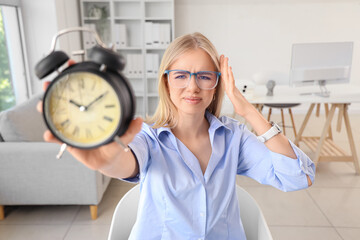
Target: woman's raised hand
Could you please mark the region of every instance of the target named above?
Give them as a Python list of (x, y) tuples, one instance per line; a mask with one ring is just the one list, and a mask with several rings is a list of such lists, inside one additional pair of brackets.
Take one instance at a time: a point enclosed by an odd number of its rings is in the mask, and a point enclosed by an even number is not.
[(220, 56), (221, 78), (221, 84), (223, 84), (224, 89), (227, 95), (231, 101), (234, 107), (235, 112), (241, 116), (245, 116), (250, 110), (252, 106), (235, 86), (235, 81), (231, 66), (229, 66), (229, 59), (223, 55)]

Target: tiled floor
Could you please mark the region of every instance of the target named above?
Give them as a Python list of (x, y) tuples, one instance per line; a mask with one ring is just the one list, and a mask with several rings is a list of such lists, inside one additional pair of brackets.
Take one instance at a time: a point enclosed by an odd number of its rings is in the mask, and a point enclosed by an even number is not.
[[(317, 170), (315, 183), (311, 188), (301, 191), (285, 193), (268, 186), (261, 185), (251, 179), (238, 176), (238, 184), (247, 190), (257, 201), (262, 209), (274, 238), (278, 240), (295, 240), (299, 239), (316, 240), (360, 240), (360, 176), (355, 174), (353, 163), (343, 163), (333, 162), (331, 163), (319, 163)], [(113, 180), (105, 194), (103, 199), (99, 206), (98, 219), (94, 221), (90, 220), (89, 208), (85, 206), (33, 206), (5, 207), (6, 219), (0, 222), (0, 240), (18, 239), (37, 240), (45, 239), (88, 240), (94, 239), (99, 240), (107, 238), (111, 220), (114, 209), (119, 200), (133, 185), (116, 180)], [(358, 156), (360, 155), (360, 128), (355, 124), (360, 122), (360, 115), (350, 115)], [(304, 135), (313, 135), (320, 134), (324, 118), (320, 117), (317, 121), (312, 121), (306, 130)], [(349, 151), (344, 127), (341, 133), (334, 132), (334, 138), (345, 150)], [(296, 115), (296, 125), (298, 129), (305, 115)], [(287, 134), (289, 138), (294, 139), (289, 128)], [(311, 156), (306, 146), (300, 145)], [(278, 120), (279, 115), (274, 115), (273, 119)], [(332, 128), (335, 129), (336, 120)]]

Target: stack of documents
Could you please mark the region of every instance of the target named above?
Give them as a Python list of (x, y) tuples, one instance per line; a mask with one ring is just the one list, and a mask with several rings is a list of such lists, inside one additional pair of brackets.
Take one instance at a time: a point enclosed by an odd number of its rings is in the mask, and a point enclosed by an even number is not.
[(165, 48), (170, 44), (171, 40), (171, 28), (170, 23), (163, 23), (145, 22), (145, 40), (146, 48)]

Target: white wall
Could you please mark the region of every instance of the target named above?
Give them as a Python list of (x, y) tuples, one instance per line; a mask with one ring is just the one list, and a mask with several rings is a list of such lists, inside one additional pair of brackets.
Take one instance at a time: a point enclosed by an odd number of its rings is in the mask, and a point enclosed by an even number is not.
[[(179, 36), (196, 31), (201, 32), (211, 40), (220, 52), (228, 56), (236, 79), (251, 79), (254, 73), (274, 71), (278, 72), (283, 81), (287, 82), (290, 68), (291, 50), (292, 43), (312, 42), (354, 41), (354, 51), (351, 83), (360, 85), (360, 0), (250, 0), (175, 0), (175, 35)], [(352, 104), (350, 110), (355, 107), (360, 110), (360, 104)]]
[(28, 58), (31, 81), (31, 88), (33, 92), (29, 95), (42, 91), (42, 82), (35, 76), (34, 72), (34, 68), (37, 62), (42, 58), (49, 52), (52, 38), (57, 31), (56, 9), (55, 8), (54, 0), (35, 0), (37, 1), (22, 0), (21, 4), (23, 19), (27, 53)]
[[(42, 91), (42, 82), (46, 80), (51, 80), (56, 74), (52, 74), (41, 81), (35, 76), (34, 69), (37, 62), (38, 62), (49, 53), (53, 36), (60, 30), (68, 27), (79, 26), (78, 1), (70, 0), (37, 0), (33, 1), (25, 0), (21, 0), (21, 6), (23, 18), (27, 52), (29, 63), (31, 82), (32, 95)], [(80, 43), (79, 36), (72, 37), (70, 38), (66, 36), (60, 38), (56, 50), (62, 50), (69, 53), (73, 50), (79, 49)]]

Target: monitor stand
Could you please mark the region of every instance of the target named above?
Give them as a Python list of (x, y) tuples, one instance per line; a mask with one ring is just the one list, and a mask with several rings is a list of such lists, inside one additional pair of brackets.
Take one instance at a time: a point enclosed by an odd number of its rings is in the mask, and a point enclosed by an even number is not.
[(326, 80), (319, 80), (318, 83), (319, 87), (321, 91), (322, 92), (316, 92), (304, 93), (300, 93), (300, 95), (313, 95), (323, 97), (329, 97), (330, 95), (330, 91), (327, 90), (326, 85)]

